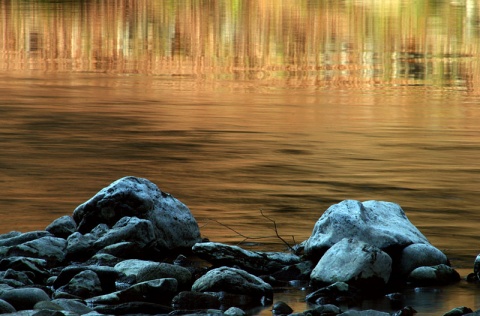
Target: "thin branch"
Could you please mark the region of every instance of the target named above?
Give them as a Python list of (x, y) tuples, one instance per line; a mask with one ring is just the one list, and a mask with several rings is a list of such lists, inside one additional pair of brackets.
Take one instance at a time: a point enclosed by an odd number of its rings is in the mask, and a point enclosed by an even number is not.
[[(272, 222), (274, 226), (274, 230), (277, 237), (278, 238), (287, 246), (290, 251), (295, 252), (295, 251), (279, 234), (277, 229), (277, 225), (275, 221), (275, 220), (272, 219), (264, 214), (262, 209), (260, 209), (260, 212), (263, 217)], [(292, 236), (293, 238), (295, 237), (293, 236)]]

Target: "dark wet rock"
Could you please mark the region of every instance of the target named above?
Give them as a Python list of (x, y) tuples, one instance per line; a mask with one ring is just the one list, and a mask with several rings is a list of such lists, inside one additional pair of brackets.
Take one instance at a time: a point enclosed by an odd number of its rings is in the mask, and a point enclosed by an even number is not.
[(327, 298), (327, 300), (332, 302), (338, 297), (351, 295), (352, 291), (350, 287), (347, 283), (343, 282), (336, 282), (327, 286), (316, 290), (306, 295), (306, 301), (312, 303), (316, 303), (319, 298)]
[(459, 307), (457, 307), (451, 310), (444, 314), (442, 315), (445, 316), (460, 316), (470, 314), (468, 313), (473, 313), (473, 310), (467, 307), (463, 306)]
[(247, 314), (243, 310), (237, 307), (229, 307), (224, 313), (225, 316), (244, 316)]
[(67, 246), (66, 250), (67, 254), (67, 259), (77, 262), (82, 262), (89, 258), (99, 250), (99, 249), (95, 247), (95, 242), (109, 231), (109, 227), (105, 224), (99, 224), (89, 233), (83, 234), (76, 232), (70, 235), (67, 239)]
[(7, 253), (7, 256), (20, 256), (44, 259), (51, 266), (59, 265), (65, 261), (66, 253), (66, 240), (62, 238), (47, 236), (36, 239), (28, 241), (19, 245), (14, 246), (10, 247)]
[(426, 267), (421, 267), (417, 268), (411, 272), (407, 280), (409, 282), (413, 284), (418, 286), (437, 285), (445, 285), (453, 283), (460, 281), (460, 276), (457, 271), (450, 267), (444, 264), (439, 265)]
[(55, 298), (60, 297), (64, 297), (63, 294), (67, 294), (73, 297), (81, 298), (83, 299), (99, 295), (102, 293), (102, 289), (100, 280), (96, 273), (90, 270), (84, 270), (75, 275), (68, 283), (58, 288), (54, 295)]
[(236, 246), (232, 246), (220, 243), (207, 242), (205, 243), (198, 243), (193, 246), (192, 251), (201, 258), (208, 261), (216, 266), (237, 266), (247, 271), (254, 273), (272, 273), (279, 270), (288, 265), (296, 264), (300, 262), (300, 258), (293, 254), (277, 252), (261, 252), (249, 251)]
[(3, 314), (16, 312), (16, 309), (8, 302), (2, 299), (0, 299), (0, 314)]
[(72, 217), (67, 215), (65, 215), (55, 220), (50, 224), (47, 226), (45, 230), (57, 237), (66, 239), (68, 236), (76, 231), (76, 224)]
[(406, 306), (404, 307), (398, 311), (392, 314), (392, 316), (412, 316), (416, 314), (417, 312), (413, 307), (409, 306)]
[(206, 293), (197, 292), (189, 291), (183, 291), (176, 295), (172, 300), (172, 307), (176, 310), (189, 310), (212, 309), (219, 309), (221, 304), (219, 298), (213, 295)]
[(54, 299), (50, 302), (54, 304), (61, 307), (63, 311), (64, 310), (76, 313), (82, 315), (90, 312), (94, 310), (93, 309), (87, 306), (85, 302), (83, 300), (73, 299)]
[(101, 283), (101, 287), (104, 292), (110, 292), (115, 290), (115, 282), (121, 275), (114, 268), (106, 266), (101, 266), (91, 265), (85, 266), (75, 265), (71, 265), (73, 266), (68, 266), (63, 269), (55, 280), (53, 285), (54, 289), (58, 289), (63, 286), (70, 282), (72, 278), (81, 272), (89, 270), (94, 272), (98, 277)]
[(220, 267), (211, 270), (195, 281), (192, 287), (192, 291), (203, 292), (225, 292), (235, 294), (242, 294), (254, 297), (259, 299), (263, 297), (272, 298), (273, 294), (273, 287), (259, 278), (243, 270), (229, 267)]
[(429, 244), (412, 244), (403, 249), (400, 260), (399, 265), (400, 274), (404, 277), (404, 276), (408, 276), (409, 273), (415, 269), (422, 266), (430, 266), (442, 264), (447, 264), (448, 260), (445, 254), (435, 247)]
[(305, 261), (292, 265), (286, 266), (270, 275), (277, 280), (283, 281), (300, 280), (309, 280), (311, 273), (316, 265), (311, 261)]
[(122, 261), (115, 265), (114, 268), (117, 272), (122, 273), (128, 276), (131, 275), (137, 276), (140, 270), (144, 268), (149, 266), (158, 264), (158, 262), (148, 260), (134, 259), (129, 259)]
[(24, 288), (14, 289), (6, 291), (0, 294), (0, 299), (4, 300), (13, 306), (17, 311), (24, 310), (28, 310), (33, 308), (35, 304), (41, 301), (50, 301), (50, 297), (46, 292), (41, 289), (32, 287), (26, 287)]
[(113, 267), (117, 264), (123, 260), (121, 259), (109, 254), (103, 253), (98, 253), (94, 255), (91, 258), (84, 262), (84, 264), (89, 265), (106, 266)]
[(149, 220), (141, 219), (134, 217), (123, 217), (104, 235), (96, 241), (93, 246), (97, 249), (123, 241), (127, 241), (135, 243), (139, 248), (143, 248), (155, 242), (156, 238), (153, 226)]
[(187, 206), (169, 194), (161, 191), (156, 185), (146, 179), (134, 177), (124, 177), (114, 182), (100, 191), (92, 198), (79, 206), (74, 210), (73, 217), (78, 226), (78, 231), (84, 234), (88, 232), (101, 222), (112, 228), (122, 217), (135, 217), (150, 221), (153, 225), (157, 246), (162, 249), (189, 248), (201, 240), (198, 225)]
[(480, 280), (480, 254), (478, 254), (475, 259), (474, 262), (474, 267), (473, 272), (477, 279), (478, 280)]
[(0, 246), (4, 246), (9, 247), (19, 245), (29, 241), (35, 240), (44, 237), (50, 237), (54, 236), (50, 233), (46, 231), (32, 231), (34, 232), (29, 232), (17, 234), (17, 232), (14, 232), (6, 235), (9, 236), (1, 239), (0, 240)]
[(311, 281), (315, 284), (328, 284), (336, 282), (342, 282), (351, 283), (362, 288), (367, 288), (371, 291), (377, 291), (382, 289), (387, 283), (390, 277), (391, 272), (392, 260), (389, 255), (378, 248), (364, 242), (357, 240), (344, 238), (329, 249), (323, 256), (314, 269), (311, 274)]
[(121, 242), (115, 243), (107, 246), (99, 250), (97, 254), (109, 254), (122, 259), (137, 259), (148, 258), (148, 252), (146, 253), (145, 249), (139, 247), (138, 243), (127, 241), (123, 241)]
[(398, 247), (403, 248), (411, 244), (418, 243), (429, 244), (428, 240), (408, 219), (401, 207), (394, 203), (389, 202), (371, 201), (361, 202), (353, 200), (346, 200), (330, 206), (323, 214), (316, 223), (309, 239), (305, 243), (305, 255), (316, 258), (320, 258), (325, 251), (344, 238), (353, 238), (370, 244), (381, 249), (386, 249), (394, 247)]
[(282, 301), (278, 301), (273, 305), (272, 310), (273, 315), (288, 315), (292, 313), (293, 311), (293, 310), (289, 305)]
[(168, 314), (172, 312), (172, 308), (168, 306), (158, 304), (149, 302), (127, 302), (122, 304), (114, 305), (107, 305), (97, 306), (93, 309), (101, 314), (120, 315), (148, 314), (156, 315), (163, 314)]
[(16, 271), (20, 271), (28, 273), (29, 277), (33, 282), (43, 284), (46, 278), (48, 278), (49, 274), (47, 270), (47, 261), (43, 259), (26, 257), (13, 256), (0, 260), (0, 270), (5, 270), (12, 269)]
[(18, 287), (32, 285), (35, 283), (29, 278), (35, 276), (31, 273), (27, 273), (20, 271), (16, 271), (12, 269), (8, 269), (5, 271), (0, 271), (0, 282), (8, 284), (15, 287)]
[(338, 315), (345, 316), (390, 316), (390, 314), (386, 312), (384, 312), (373, 310), (348, 310)]
[(91, 304), (96, 305), (107, 304), (111, 305), (129, 302), (141, 301), (168, 304), (170, 303), (172, 298), (177, 294), (178, 284), (177, 280), (173, 278), (167, 278), (163, 279), (159, 279), (147, 281), (135, 284), (124, 290), (118, 291), (103, 295), (94, 297), (86, 300)]
[(165, 278), (174, 278), (178, 281), (178, 285), (179, 289), (183, 289), (190, 288), (192, 283), (192, 276), (189, 270), (183, 267), (171, 264), (165, 263), (155, 263), (157, 262), (147, 265), (139, 269), (137, 275), (137, 282), (149, 281), (150, 280)]
[(340, 308), (335, 305), (331, 304), (323, 304), (325, 305), (320, 305), (316, 307), (313, 309), (306, 310), (302, 312), (298, 313), (294, 313), (290, 315), (294, 316), (331, 316), (340, 314), (341, 312)]

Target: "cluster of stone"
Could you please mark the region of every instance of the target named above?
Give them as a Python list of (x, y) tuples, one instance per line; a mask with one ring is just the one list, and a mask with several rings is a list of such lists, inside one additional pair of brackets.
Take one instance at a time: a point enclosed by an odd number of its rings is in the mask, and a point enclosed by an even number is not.
[[(274, 315), (292, 314), (293, 310), (285, 303), (274, 301), (274, 290), (299, 279), (309, 285), (305, 300), (313, 307), (310, 311), (299, 311), (297, 315), (384, 315), (385, 313), (373, 311), (360, 311), (338, 306), (355, 306), (356, 302), (372, 295), (386, 295), (392, 298), (392, 304), (399, 301), (400, 293), (390, 293), (389, 289), (396, 288), (400, 285), (442, 285), (459, 281), (459, 274), (450, 267), (447, 257), (430, 243), (415, 226), (410, 223), (400, 206), (387, 202), (346, 200), (329, 208), (316, 223), (311, 237), (300, 245), (298, 253), (250, 251), (239, 247), (202, 240), (198, 225), (187, 206), (146, 179), (134, 177), (125, 177), (114, 182), (75, 209), (72, 216), (63, 216), (51, 223), (45, 230), (24, 233), (12, 232), (0, 236), (0, 313), (15, 315), (88, 315), (165, 314), (174, 315), (197, 314), (240, 315), (257, 313), (270, 305)], [(413, 308), (399, 306), (396, 315), (410, 315), (415, 312)], [(450, 311), (451, 315), (463, 315), (469, 310), (458, 308), (460, 312)]]

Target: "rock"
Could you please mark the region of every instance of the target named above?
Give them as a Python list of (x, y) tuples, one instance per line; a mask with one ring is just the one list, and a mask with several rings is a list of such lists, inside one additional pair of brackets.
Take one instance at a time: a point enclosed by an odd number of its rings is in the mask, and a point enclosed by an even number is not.
[(19, 245), (14, 246), (10, 247), (7, 253), (7, 256), (22, 256), (27, 257), (38, 258), (46, 260), (49, 265), (55, 266), (64, 262), (66, 255), (66, 247), (67, 243), (65, 239), (56, 237), (47, 236), (36, 239), (28, 241)]
[(287, 266), (276, 272), (274, 272), (271, 276), (278, 280), (284, 281), (301, 280), (308, 280), (310, 277), (310, 275), (313, 270), (315, 266), (312, 261), (304, 261), (297, 264)]
[(9, 284), (15, 287), (19, 287), (23, 286), (34, 285), (34, 283), (29, 277), (29, 275), (32, 276), (34, 275), (30, 272), (28, 276), (26, 272), (16, 271), (12, 269), (8, 269), (5, 271), (0, 271), (0, 280), (5, 283)]
[(399, 205), (390, 202), (368, 201), (362, 203), (354, 200), (346, 200), (329, 207), (316, 223), (310, 237), (305, 243), (305, 255), (309, 257), (320, 258), (326, 250), (344, 238), (353, 238), (370, 244), (383, 250), (391, 248), (403, 248), (411, 244), (417, 243), (430, 244), (425, 236), (410, 222), (402, 209)]
[(175, 278), (178, 282), (179, 289), (184, 289), (191, 287), (192, 280), (192, 276), (189, 270), (183, 267), (171, 264), (165, 263), (152, 263), (154, 264), (143, 266), (145, 267), (140, 268), (137, 274), (137, 282), (149, 281), (150, 280), (165, 278)]
[(54, 289), (58, 289), (63, 286), (70, 282), (72, 278), (81, 272), (89, 270), (94, 272), (98, 277), (100, 281), (103, 291), (108, 292), (115, 291), (115, 281), (122, 275), (112, 267), (104, 266), (99, 266), (93, 265), (87, 266), (71, 265), (73, 266), (68, 266), (63, 269), (62, 270), (56, 279), (53, 284)]
[(17, 234), (17, 232), (14, 232), (1, 239), (0, 240), (0, 246), (4, 246), (9, 247), (19, 245), (29, 241), (35, 240), (44, 237), (54, 236), (52, 234), (46, 231), (32, 231), (34, 232), (29, 232), (21, 234)]
[(475, 259), (474, 262), (474, 273), (477, 278), (477, 280), (480, 280), (480, 254), (478, 254)]
[[(84, 235), (78, 232), (71, 234), (67, 239), (67, 259), (74, 261), (83, 261), (89, 258), (100, 249), (95, 247), (95, 242), (109, 231), (109, 227), (105, 224), (98, 224), (91, 232)], [(101, 245), (96, 246), (100, 247)]]
[(141, 301), (159, 303), (169, 304), (172, 298), (176, 295), (178, 287), (178, 283), (176, 279), (172, 278), (166, 278), (162, 279), (159, 279), (147, 281), (135, 284), (127, 289), (87, 299), (87, 302), (94, 305), (105, 304), (119, 304), (127, 302)]
[(68, 236), (76, 231), (76, 224), (72, 217), (67, 215), (59, 218), (55, 220), (50, 224), (47, 226), (45, 230), (57, 237), (66, 239)]
[(213, 309), (220, 309), (221, 304), (219, 299), (215, 296), (207, 293), (203, 293), (190, 291), (183, 291), (176, 295), (172, 300), (172, 307), (176, 310), (190, 310)]
[(293, 310), (289, 305), (282, 301), (278, 301), (273, 305), (272, 310), (273, 315), (290, 315), (293, 311)]
[(109, 254), (103, 253), (98, 253), (94, 255), (83, 264), (89, 265), (106, 266), (113, 267), (117, 264), (123, 260), (121, 259)]
[(201, 258), (210, 262), (216, 266), (237, 266), (252, 273), (271, 273), (279, 270), (288, 265), (296, 264), (300, 262), (300, 258), (294, 254), (275, 252), (257, 252), (245, 250), (237, 246), (232, 246), (224, 244), (211, 242), (196, 243), (192, 249), (193, 253)]
[(347, 311), (337, 315), (342, 316), (390, 316), (390, 314), (386, 312), (384, 312), (373, 310), (349, 310)]
[(457, 271), (450, 267), (444, 264), (440, 264), (440, 265), (424, 267), (419, 267), (412, 271), (408, 277), (407, 281), (413, 284), (418, 286), (437, 285), (445, 285), (453, 283), (460, 281), (460, 276)]
[[(350, 297), (352, 301), (357, 292), (350, 289), (350, 287), (347, 283), (343, 282), (336, 282), (332, 284), (314, 291), (306, 295), (305, 300), (310, 303), (319, 304), (323, 304), (323, 305), (332, 303), (336, 302), (337, 298), (342, 297)], [(316, 303), (320, 301), (322, 303)]]
[(12, 269), (16, 271), (20, 271), (28, 273), (33, 277), (29, 277), (32, 281), (39, 284), (43, 284), (48, 277), (50, 273), (46, 270), (47, 264), (46, 260), (37, 258), (21, 257), (16, 256), (12, 256), (7, 258), (0, 260), (0, 270), (5, 270)]
[(224, 313), (225, 316), (244, 316), (247, 314), (243, 310), (237, 307), (229, 307)]
[(311, 281), (314, 283), (325, 283), (344, 282), (353, 284), (361, 288), (369, 288), (369, 291), (380, 290), (386, 285), (390, 277), (392, 264), (392, 259), (384, 252), (378, 248), (364, 242), (357, 240), (344, 238), (333, 246), (324, 254), (311, 274)]
[(445, 254), (433, 246), (429, 244), (412, 244), (403, 249), (400, 260), (399, 267), (400, 273), (402, 277), (408, 276), (408, 274), (416, 268), (423, 266), (431, 266), (441, 264), (447, 264), (448, 260)]
[(0, 299), (0, 314), (3, 314), (16, 312), (16, 310), (11, 304), (6, 301), (2, 299)]
[(54, 309), (53, 306), (57, 306), (60, 310), (68, 311), (81, 315), (86, 314), (93, 311), (93, 309), (89, 308), (83, 301), (76, 299), (55, 299), (47, 303), (49, 304), (53, 304), (48, 308), (45, 305), (44, 308), (38, 308), (42, 306), (37, 307), (37, 305), (44, 303), (46, 303), (45, 301), (40, 302), (35, 305), (34, 309), (50, 309)]
[(221, 291), (234, 294), (242, 294), (258, 298), (266, 297), (271, 299), (273, 296), (273, 287), (259, 278), (243, 270), (229, 267), (220, 267), (211, 270), (195, 281), (192, 287), (192, 291), (203, 292), (221, 292)]
[(173, 309), (167, 306), (154, 303), (146, 302), (128, 302), (116, 305), (109, 305), (97, 306), (93, 309), (101, 314), (118, 315), (133, 315), (138, 314), (140, 315), (144, 314), (161, 315), (169, 314)]
[(135, 217), (152, 222), (158, 247), (162, 249), (190, 248), (201, 240), (198, 225), (187, 206), (169, 194), (161, 191), (156, 185), (146, 179), (134, 177), (124, 177), (114, 182), (100, 191), (92, 198), (79, 206), (74, 210), (73, 217), (78, 226), (78, 232), (87, 233), (99, 223), (105, 223), (112, 228), (122, 217)]
[(459, 307), (457, 307), (442, 315), (445, 316), (460, 316), (465, 315), (471, 313), (473, 313), (473, 310), (467, 307), (463, 306)]
[(392, 316), (412, 316), (416, 314), (417, 312), (413, 307), (409, 306), (406, 306), (404, 307), (398, 311), (392, 314)]
[(154, 231), (152, 223), (148, 220), (140, 219), (136, 217), (123, 217), (103, 236), (96, 241), (93, 246), (97, 249), (123, 241), (129, 241), (135, 243), (138, 248), (142, 249), (154, 242), (156, 237)]
[(28, 310), (33, 308), (35, 304), (41, 301), (50, 301), (50, 298), (46, 292), (38, 288), (28, 287), (23, 288), (14, 289), (4, 292), (0, 294), (0, 299), (4, 300), (13, 306), (17, 311), (24, 310)]
[(84, 270), (75, 275), (67, 284), (58, 288), (55, 293), (55, 297), (61, 297), (61, 293), (66, 293), (75, 297), (81, 298), (83, 299), (99, 295), (102, 293), (102, 289), (100, 280), (96, 273), (90, 270)]
[(146, 260), (136, 259), (129, 259), (122, 261), (115, 265), (114, 268), (116, 272), (122, 273), (128, 276), (131, 275), (137, 276), (140, 270), (144, 268), (149, 266), (158, 264), (158, 262)]
[(148, 253), (143, 249), (138, 247), (138, 245), (134, 242), (130, 242), (124, 241), (108, 245), (97, 252), (99, 253), (112, 255), (118, 258), (127, 259), (139, 259), (148, 258)]

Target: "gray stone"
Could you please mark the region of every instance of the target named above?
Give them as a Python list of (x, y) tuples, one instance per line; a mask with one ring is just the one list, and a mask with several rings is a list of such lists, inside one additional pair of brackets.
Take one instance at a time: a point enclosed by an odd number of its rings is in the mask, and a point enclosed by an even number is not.
[(329, 248), (344, 238), (354, 238), (368, 243), (381, 249), (385, 249), (391, 247), (404, 247), (414, 243), (420, 243), (429, 244), (428, 240), (408, 219), (401, 207), (397, 204), (389, 202), (371, 201), (361, 202), (353, 200), (345, 200), (328, 208), (315, 224), (313, 231), (309, 239), (305, 243), (305, 255), (312, 257), (319, 257)]
[[(35, 283), (29, 278), (29, 275), (32, 276), (34, 275), (30, 273), (29, 274), (28, 276), (27, 273), (20, 271), (16, 271), (12, 269), (8, 269), (5, 271), (0, 271), (0, 279), (4, 282), (16, 287), (32, 285)], [(10, 284), (11, 281), (15, 281), (11, 283)]]
[(32, 231), (34, 232), (29, 232), (17, 235), (16, 232), (15, 232), (11, 234), (7, 235), (7, 237), (0, 239), (0, 246), (4, 246), (9, 247), (19, 245), (29, 241), (35, 240), (40, 238), (49, 236), (53, 236), (52, 234), (46, 231)]
[(70, 235), (67, 239), (67, 249), (66, 247), (67, 257), (71, 260), (82, 261), (88, 259), (100, 249), (101, 245), (98, 245), (98, 248), (95, 247), (95, 242), (109, 231), (109, 227), (105, 224), (98, 224), (90, 233), (84, 234), (77, 232)]
[(442, 315), (445, 316), (460, 316), (465, 315), (471, 313), (473, 313), (473, 310), (467, 307), (463, 306), (459, 307), (457, 307)]
[(59, 218), (58, 218), (48, 225), (45, 230), (57, 237), (66, 239), (68, 236), (76, 231), (76, 224), (72, 217), (67, 215), (66, 215)]
[(126, 216), (148, 220), (152, 223), (158, 247), (164, 249), (189, 248), (201, 240), (198, 225), (187, 206), (169, 194), (161, 191), (156, 185), (146, 179), (134, 177), (124, 177), (114, 182), (100, 191), (92, 198), (79, 206), (74, 210), (73, 217), (78, 225), (78, 232), (87, 233), (99, 223), (104, 223), (112, 227), (122, 218)]
[(382, 287), (387, 283), (390, 277), (392, 269), (392, 260), (389, 255), (384, 252), (380, 249), (364, 242), (357, 240), (344, 238), (333, 246), (324, 254), (311, 274), (311, 281), (321, 283), (330, 283), (339, 282), (354, 283), (358, 286), (369, 286), (372, 290), (375, 286)]
[(415, 269), (422, 266), (431, 266), (441, 264), (447, 264), (448, 260), (445, 254), (433, 246), (429, 244), (412, 244), (403, 249), (400, 260), (400, 272), (402, 276), (408, 276), (409, 273)]
[(293, 311), (293, 310), (289, 305), (282, 301), (278, 301), (273, 305), (272, 310), (273, 315), (290, 315)]
[(2, 299), (0, 299), (0, 314), (3, 314), (16, 312), (16, 310), (11, 304), (6, 301)]
[(158, 264), (158, 262), (146, 260), (136, 259), (129, 259), (122, 261), (115, 265), (114, 268), (116, 272), (122, 273), (128, 276), (133, 275), (136, 277), (141, 269), (142, 269), (149, 266)]
[(192, 291), (203, 292), (219, 292), (223, 291), (229, 293), (238, 294), (242, 294), (259, 298), (263, 297), (272, 298), (273, 294), (273, 288), (261, 279), (243, 270), (229, 267), (220, 267), (211, 270), (196, 280), (192, 286)]
[(154, 264), (143, 266), (145, 267), (140, 268), (137, 274), (137, 282), (142, 282), (156, 279), (169, 278), (174, 278), (178, 281), (178, 285), (180, 289), (190, 288), (192, 281), (192, 276), (190, 271), (186, 268), (179, 266), (171, 264), (165, 263), (154, 263)]
[(460, 281), (460, 276), (457, 271), (450, 267), (444, 264), (433, 266), (425, 266), (417, 268), (411, 272), (408, 277), (407, 281), (416, 285), (422, 286), (433, 285), (445, 285), (453, 283)]
[(164, 279), (159, 279), (147, 281), (135, 284), (127, 289), (106, 294), (87, 299), (87, 302), (94, 305), (103, 304), (119, 304), (128, 302), (141, 301), (157, 303), (161, 302), (164, 303), (169, 303), (177, 292), (178, 286), (177, 280), (173, 278), (166, 278)]
[(55, 297), (60, 296), (59, 294), (64, 293), (83, 299), (99, 295), (102, 293), (102, 289), (100, 280), (96, 273), (90, 270), (84, 270), (75, 275), (67, 284), (58, 288), (55, 293)]
[(13, 269), (13, 270), (27, 272), (33, 274), (32, 280), (36, 283), (42, 284), (47, 277), (49, 276), (49, 272), (46, 270), (47, 264), (46, 260), (37, 258), (33, 258), (20, 256), (13, 256), (0, 260), (0, 270), (4, 270)]
[(83, 271), (91, 270), (97, 275), (100, 280), (102, 289), (107, 292), (115, 291), (115, 281), (120, 277), (120, 273), (115, 270), (114, 268), (106, 266), (88, 265), (89, 266), (80, 265), (72, 265), (64, 268), (57, 277), (53, 284), (53, 288), (57, 289), (69, 283), (72, 278), (78, 274)]
[(41, 301), (50, 301), (50, 297), (42, 290), (38, 288), (28, 287), (30, 288), (24, 288), (14, 289), (6, 291), (0, 294), (0, 299), (4, 300), (13, 306), (17, 311), (24, 310), (28, 310), (33, 308), (35, 304)]
[(94, 243), (94, 249), (100, 249), (109, 245), (124, 241), (129, 241), (135, 243), (139, 248), (143, 248), (155, 241), (156, 237), (152, 223), (148, 220), (142, 219), (135, 217), (123, 217), (104, 235), (96, 241)]
[(246, 312), (241, 309), (237, 307), (229, 307), (224, 313), (224, 315), (229, 316), (245, 316), (246, 314)]
[(65, 239), (56, 237), (46, 236), (34, 240), (28, 241), (19, 245), (13, 246), (8, 250), (7, 255), (10, 256), (23, 256), (27, 257), (38, 258), (46, 260), (48, 264), (53, 265), (57, 265), (65, 261), (66, 255), (66, 249), (67, 243)]
[(90, 312), (94, 310), (93, 309), (87, 306), (83, 300), (71, 299), (55, 299), (51, 301), (51, 302), (59, 306), (64, 310), (73, 312), (82, 315)]
[(197, 292), (189, 291), (184, 291), (177, 294), (172, 300), (172, 307), (177, 310), (188, 310), (213, 309), (219, 309), (221, 306), (220, 300), (216, 296), (206, 293)]
[(249, 251), (236, 246), (232, 246), (220, 243), (210, 242), (198, 243), (193, 246), (192, 251), (201, 258), (210, 262), (216, 266), (237, 266), (247, 271), (254, 273), (271, 273), (279, 270), (286, 266), (298, 263), (300, 262), (300, 258), (294, 254), (277, 252), (261, 252)]
[(141, 302), (137, 301), (135, 302), (128, 302), (120, 304), (114, 305), (110, 305), (96, 306), (94, 310), (104, 315), (104, 314), (111, 315), (143, 315), (147, 314), (156, 315), (165, 315), (169, 314), (173, 309), (164, 305), (148, 302)]
[(349, 310), (338, 315), (341, 316), (390, 316), (390, 314), (386, 312), (384, 312), (373, 310)]

